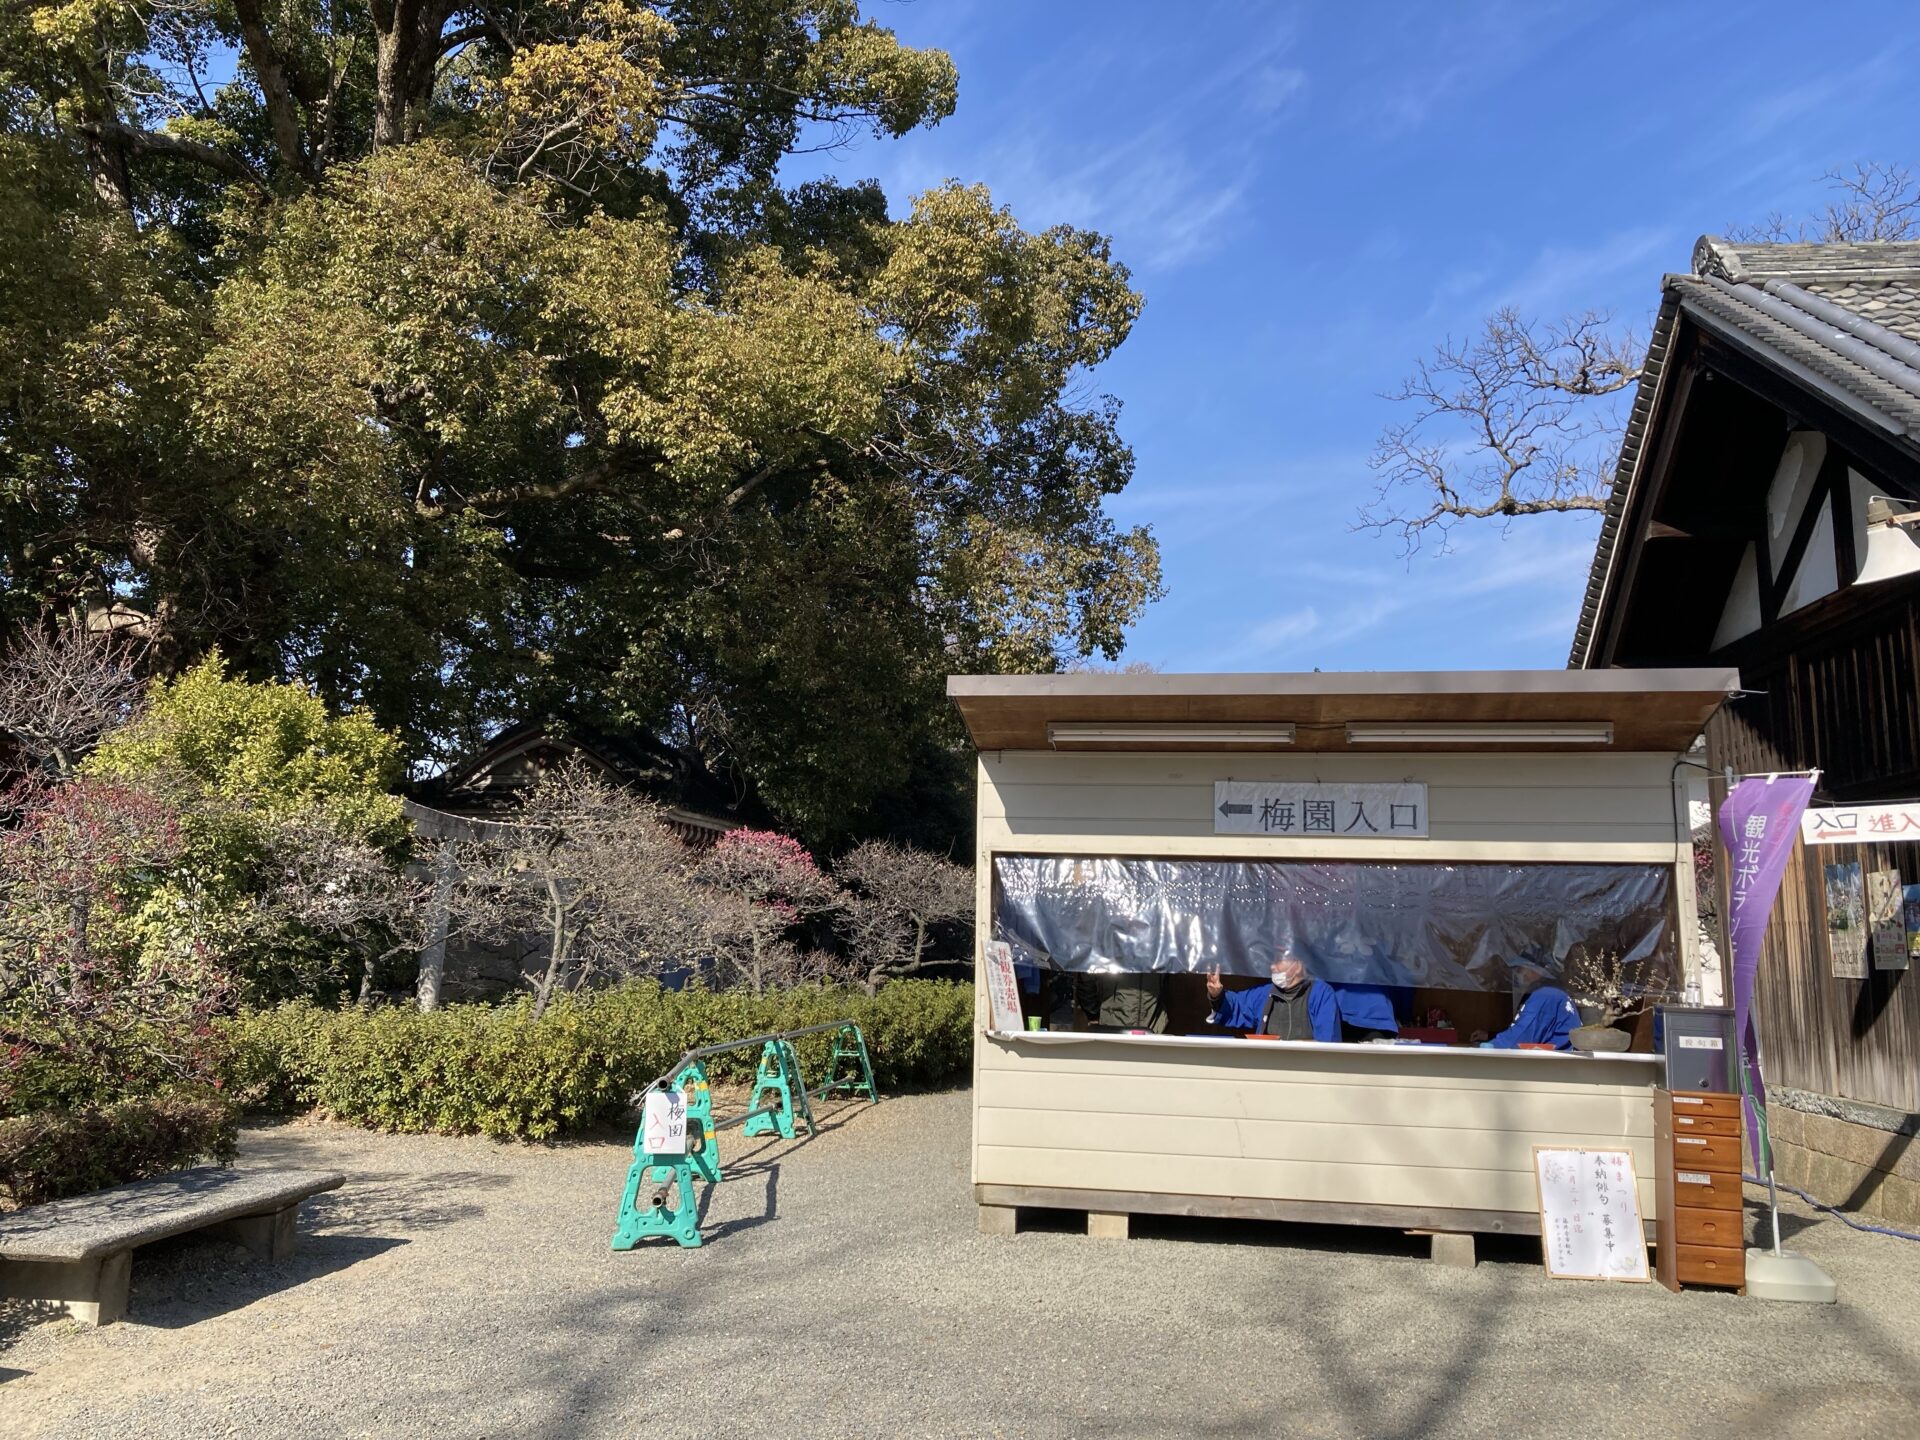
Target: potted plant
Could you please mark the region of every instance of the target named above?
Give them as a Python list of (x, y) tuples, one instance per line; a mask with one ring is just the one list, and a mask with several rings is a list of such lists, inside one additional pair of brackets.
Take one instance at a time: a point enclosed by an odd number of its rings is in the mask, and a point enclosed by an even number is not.
[(1618, 950), (1590, 950), (1581, 945), (1567, 955), (1562, 982), (1579, 1009), (1584, 1023), (1573, 1031), (1569, 1040), (1574, 1049), (1589, 1052), (1625, 1052), (1631, 1044), (1631, 1034), (1618, 1023), (1637, 1015), (1651, 1005), (1668, 997), (1671, 989), (1664, 981), (1649, 984), (1628, 977), (1631, 968)]

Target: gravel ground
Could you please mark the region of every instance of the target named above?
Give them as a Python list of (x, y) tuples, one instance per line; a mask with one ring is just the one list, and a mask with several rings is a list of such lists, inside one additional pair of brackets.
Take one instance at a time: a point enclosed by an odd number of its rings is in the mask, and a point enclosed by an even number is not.
[(1791, 1238), (1840, 1280), (1838, 1307), (1781, 1306), (1714, 1293), (1548, 1281), (1531, 1243), (1508, 1241), (1471, 1273), (1431, 1266), (1418, 1239), (1375, 1231), (1171, 1220), (1141, 1225), (1128, 1243), (1089, 1241), (1071, 1218), (1009, 1239), (978, 1236), (967, 1181), (969, 1095), (959, 1091), (836, 1108), (820, 1138), (792, 1145), (723, 1137), (732, 1177), (711, 1195), (704, 1248), (611, 1253), (606, 1245), (627, 1157), (623, 1138), (544, 1148), (295, 1124), (247, 1131), (241, 1161), (343, 1169), (348, 1185), (305, 1206), (299, 1255), (274, 1267), (214, 1241), (166, 1241), (137, 1253), (130, 1320), (94, 1332), (0, 1303), (0, 1434), (26, 1436), (955, 1436), (1522, 1435), (1571, 1429), (1595, 1435), (1920, 1436), (1920, 1247), (1794, 1212)]

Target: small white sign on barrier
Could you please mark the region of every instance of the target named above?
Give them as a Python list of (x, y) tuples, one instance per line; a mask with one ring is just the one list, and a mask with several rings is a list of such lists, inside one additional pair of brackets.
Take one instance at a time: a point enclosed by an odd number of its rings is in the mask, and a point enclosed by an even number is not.
[(686, 1153), (687, 1133), (687, 1114), (684, 1095), (677, 1089), (654, 1090), (646, 1096), (643, 1108), (642, 1127), (644, 1150), (653, 1155), (680, 1155)]

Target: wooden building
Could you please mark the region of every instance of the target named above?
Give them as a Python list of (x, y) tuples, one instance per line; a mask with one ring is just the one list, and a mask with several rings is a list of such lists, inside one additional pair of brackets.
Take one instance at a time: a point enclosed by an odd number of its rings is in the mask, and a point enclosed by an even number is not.
[[(1317, 950), (1324, 980), (1369, 973), (1413, 987), (1413, 1007), (1494, 1005), (1496, 1026), (1510, 1016), (1507, 961), (1531, 953), (1554, 965), (1606, 923), (1598, 901), (1570, 889), (1536, 935), (1519, 919), (1502, 932), (1489, 876), (1557, 884), (1583, 874), (1651, 882), (1656, 906), (1645, 951), (1679, 965), (1693, 938), (1691, 849), (1674, 763), (1735, 683), (1730, 671), (1416, 673), (1412, 674), (955, 676), (948, 683), (978, 752), (978, 955), (1014, 932), (1011, 887), (1037, 865), (1066, 875), (1041, 901), (1090, 915), (1087, 946), (1056, 945), (1044, 964), (1093, 971), (1121, 965), (1168, 976), (1166, 1034), (994, 1030), (982, 983), (975, 1050), (973, 1181), (984, 1228), (1008, 1227), (1020, 1206), (1086, 1210), (1099, 1233), (1125, 1233), (1127, 1214), (1166, 1213), (1344, 1221), (1440, 1231), (1538, 1233), (1531, 1147), (1538, 1144), (1629, 1148), (1635, 1157), (1643, 1216), (1653, 1216), (1653, 1094), (1662, 1068), (1652, 1053), (1606, 1057), (1475, 1048), (1463, 1022), (1455, 1045), (1263, 1043), (1206, 1032), (1205, 966), (1264, 978), (1277, 927), (1358, 940)], [(1337, 867), (1319, 912), (1284, 914), (1313, 900), (1272, 901), (1227, 928), (1201, 890), (1152, 889), (1153, 866)], [(1335, 797), (1406, 791), (1421, 813), (1348, 814), (1344, 799), (1324, 828), (1239, 813), (1216, 786), (1291, 787)], [(1395, 907), (1427, 887), (1465, 887), (1469, 926), (1422, 959), (1394, 951)]]
[(706, 845), (745, 822), (738, 813), (738, 797), (727, 795), (716, 780), (681, 755), (661, 745), (533, 721), (504, 729), (477, 752), (416, 787), (415, 799), (430, 808), (458, 816), (496, 820), (510, 817), (539, 775), (565, 763), (582, 763), (612, 784), (635, 790), (662, 807), (662, 818), (689, 844)]
[[(1746, 690), (1708, 728), (1708, 758), (1720, 796), (1727, 773), (1819, 769), (1816, 804), (1890, 803), (1920, 798), (1920, 551), (1911, 520), (1920, 505), (1920, 244), (1736, 245), (1707, 236), (1696, 246), (1691, 273), (1666, 277), (1646, 369), (1636, 398), (1569, 663), (1576, 668), (1724, 665), (1738, 667)], [(1780, 1175), (1832, 1204), (1920, 1222), (1920, 981), (1908, 981), (1904, 955), (1878, 954), (1863, 977), (1836, 974), (1823, 868), (1851, 861), (1920, 884), (1920, 845), (1797, 847), (1776, 908), (1759, 974), (1756, 1004)]]

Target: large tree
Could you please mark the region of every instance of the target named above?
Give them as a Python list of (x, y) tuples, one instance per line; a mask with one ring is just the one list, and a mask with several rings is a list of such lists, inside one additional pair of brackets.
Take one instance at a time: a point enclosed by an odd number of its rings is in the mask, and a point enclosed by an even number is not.
[(861, 131), (894, 137), (952, 112), (956, 77), (945, 54), (905, 47), (846, 0), (487, 0), (54, 0), (0, 11), (0, 600), (16, 619), (112, 599), (144, 609), (159, 662), (184, 666), (217, 645), (245, 674), (305, 676), (335, 706), (366, 705), (425, 762), (507, 720), (545, 713), (654, 732), (753, 787), (784, 821), (819, 839), (857, 832), (899, 813), (955, 739), (939, 683), (948, 669), (1041, 669), (1119, 648), (1127, 625), (1160, 586), (1151, 536), (1114, 528), (1101, 504), (1131, 477), (1113, 400), (1087, 397), (1086, 375), (1125, 338), (1140, 303), (1102, 236), (1068, 228), (1026, 231), (982, 189), (950, 182), (894, 213), (874, 183), (783, 183), (782, 161)]

